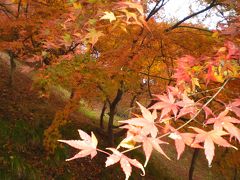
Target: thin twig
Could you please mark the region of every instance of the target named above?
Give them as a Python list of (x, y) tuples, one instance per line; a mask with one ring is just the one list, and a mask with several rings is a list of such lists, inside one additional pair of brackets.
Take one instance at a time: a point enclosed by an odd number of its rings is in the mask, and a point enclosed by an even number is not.
[(201, 94), (209, 92), (214, 91), (222, 87), (218, 87), (216, 88), (215, 88), (208, 90), (203, 91), (190, 94), (187, 96), (194, 96), (198, 94)]
[(139, 145), (135, 147), (124, 151), (120, 153), (122, 153), (123, 154), (131, 151), (137, 149), (141, 147), (143, 145)]
[[(169, 0), (167, 0), (165, 3), (165, 0), (160, 0), (157, 2), (156, 3), (154, 7), (150, 12), (146, 19), (147, 22), (154, 14), (156, 14)], [(159, 5), (160, 3), (161, 1), (161, 5)]]
[(158, 78), (164, 80), (169, 80), (167, 81), (171, 80), (172, 80), (172, 79), (159, 76), (155, 75), (153, 75), (143, 72), (138, 72), (141, 74), (151, 77)]
[(103, 150), (97, 148), (96, 150), (110, 156), (111, 154)]

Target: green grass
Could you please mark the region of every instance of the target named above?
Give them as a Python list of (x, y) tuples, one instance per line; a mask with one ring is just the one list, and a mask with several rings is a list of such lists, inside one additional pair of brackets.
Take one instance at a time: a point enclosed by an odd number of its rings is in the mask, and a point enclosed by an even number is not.
[[(80, 106), (78, 110), (85, 116), (93, 121), (93, 123), (98, 124), (100, 123), (100, 118), (101, 110), (99, 109), (94, 109), (90, 107), (82, 100), (80, 102)], [(114, 124), (115, 126), (119, 125), (118, 122), (119, 121), (123, 119), (119, 116), (115, 115), (114, 118)], [(108, 111), (106, 111), (104, 117), (104, 126), (106, 126), (108, 122), (109, 115), (108, 114), (107, 115)]]

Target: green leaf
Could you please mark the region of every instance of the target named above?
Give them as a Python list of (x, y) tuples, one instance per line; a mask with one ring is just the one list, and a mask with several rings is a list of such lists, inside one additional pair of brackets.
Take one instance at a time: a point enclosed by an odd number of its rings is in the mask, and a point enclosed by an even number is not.
[(88, 0), (89, 3), (96, 3), (98, 1), (96, 0)]
[(67, 33), (65, 33), (63, 37), (64, 41), (67, 42), (71, 42), (72, 40), (71, 35)]

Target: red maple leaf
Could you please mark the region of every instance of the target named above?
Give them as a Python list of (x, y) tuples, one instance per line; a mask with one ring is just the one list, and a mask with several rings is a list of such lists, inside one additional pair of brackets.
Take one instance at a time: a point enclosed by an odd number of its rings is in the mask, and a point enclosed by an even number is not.
[(204, 80), (205, 78), (206, 85), (211, 81), (217, 81), (216, 77), (214, 75), (214, 68), (216, 64), (214, 63), (216, 62), (209, 62), (207, 63), (206, 64), (206, 68), (205, 66), (207, 73), (205, 75)]
[(107, 156), (107, 161), (105, 162), (105, 166), (107, 167), (116, 163), (120, 161), (121, 168), (122, 168), (126, 176), (125, 180), (128, 180), (132, 172), (132, 168), (131, 165), (132, 165), (142, 170), (143, 174), (141, 175), (143, 176), (145, 175), (145, 171), (144, 168), (140, 162), (139, 162), (135, 159), (131, 159), (126, 156), (122, 153), (117, 150), (118, 149), (110, 148), (105, 148), (112, 151), (114, 153), (108, 157)]
[(175, 102), (175, 99), (171, 92), (169, 90), (168, 95), (155, 95), (160, 101), (156, 103), (148, 109), (151, 109), (162, 110), (161, 116), (160, 119), (161, 119), (166, 115), (172, 111), (175, 117), (176, 117), (176, 116), (178, 112), (178, 106)]
[(238, 149), (237, 148), (228, 143), (225, 139), (220, 136), (222, 136), (230, 134), (226, 132), (221, 130), (215, 130), (215, 129), (208, 132), (205, 131), (201, 129), (194, 127), (189, 127), (191, 128), (198, 133), (195, 138), (193, 144), (199, 143), (203, 142), (204, 144), (204, 148), (206, 157), (208, 161), (209, 166), (211, 166), (211, 162), (212, 162), (214, 156), (214, 152), (215, 148), (214, 143), (224, 147), (232, 147), (236, 149)]
[(228, 40), (225, 44), (225, 45), (228, 49), (228, 52), (227, 59), (239, 59), (240, 55), (240, 51), (239, 47), (236, 46), (233, 42), (229, 41)]
[(177, 68), (175, 68), (175, 72), (173, 76), (172, 77), (176, 79), (177, 83), (177, 84), (181, 84), (183, 82), (189, 83), (193, 81), (192, 80), (193, 75), (191, 69), (196, 64), (197, 60), (197, 59), (192, 56), (187, 55), (187, 56), (182, 57), (178, 59), (178, 61)]
[(173, 96), (178, 97), (176, 98), (181, 98), (181, 97), (183, 93), (178, 87), (168, 86), (167, 88), (169, 92), (171, 92)]
[(78, 130), (80, 137), (84, 140), (59, 140), (57, 141), (65, 143), (77, 149), (81, 150), (81, 151), (71, 158), (65, 160), (68, 161), (78, 158), (84, 157), (90, 155), (92, 159), (97, 153), (96, 147), (97, 147), (98, 142), (94, 134), (92, 132), (91, 134), (91, 138), (88, 134), (81, 130)]
[(236, 137), (240, 143), (240, 129), (239, 129), (231, 123), (240, 123), (240, 120), (237, 119), (229, 116), (226, 116), (229, 111), (230, 110), (226, 109), (218, 115), (219, 116), (215, 118), (211, 118), (207, 120), (205, 124), (214, 124), (214, 129), (217, 130), (222, 130), (223, 128), (232, 136)]
[(239, 117), (240, 117), (240, 97), (239, 99), (235, 99), (235, 101), (227, 105), (227, 109), (228, 109), (233, 112)]

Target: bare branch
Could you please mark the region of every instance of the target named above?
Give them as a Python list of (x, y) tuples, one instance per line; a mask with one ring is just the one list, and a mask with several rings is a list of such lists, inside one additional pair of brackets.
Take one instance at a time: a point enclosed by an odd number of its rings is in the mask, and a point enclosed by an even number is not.
[(205, 8), (188, 16), (179, 21), (175, 24), (164, 31), (168, 32), (176, 28), (181, 24), (187, 20), (204, 12), (212, 8), (213, 8), (213, 7), (218, 5), (217, 0), (212, 0), (211, 4)]
[(146, 19), (147, 22), (154, 14), (155, 14), (170, 0), (164, 1), (166, 0), (159, 0), (155, 5), (154, 7), (150, 12)]

